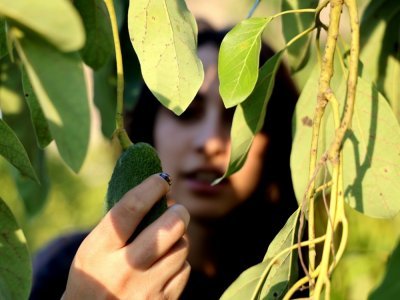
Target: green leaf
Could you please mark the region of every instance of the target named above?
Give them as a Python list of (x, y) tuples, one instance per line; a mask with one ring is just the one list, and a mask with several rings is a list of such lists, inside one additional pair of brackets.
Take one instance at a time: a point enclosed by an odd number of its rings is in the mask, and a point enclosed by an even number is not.
[(115, 122), (116, 102), (116, 85), (117, 79), (116, 74), (115, 59), (112, 59), (107, 62), (105, 66), (93, 73), (94, 93), (93, 99), (96, 106), (100, 114), (101, 122), (101, 129), (104, 136), (110, 139), (115, 130), (116, 126)]
[[(304, 31), (312, 25), (314, 21), (314, 13), (293, 13), (282, 16), (282, 28), (285, 40), (287, 42), (300, 33)], [(309, 57), (310, 51), (311, 34), (308, 34), (297, 41), (287, 49), (288, 63), (293, 72), (298, 71), (304, 67)], [(312, 0), (283, 0), (281, 3), (281, 11), (301, 9), (310, 8), (314, 8), (318, 5), (318, 1)]]
[(30, 256), (25, 237), (14, 216), (4, 201), (0, 197), (0, 283), (0, 297), (5, 300), (22, 299), (28, 299), (32, 281), (32, 270)]
[(95, 70), (99, 69), (102, 66), (109, 60), (114, 50), (114, 44), (110, 19), (104, 0), (75, 0), (74, 4), (81, 16), (84, 26), (86, 34), (86, 42), (84, 47), (81, 51), (82, 58), (86, 64)]
[(24, 206), (26, 214), (30, 217), (37, 215), (43, 208), (47, 201), (50, 188), (50, 184), (46, 162), (46, 157), (44, 151), (36, 147), (29, 149), (30, 155), (32, 158), (32, 163), (38, 175), (40, 182), (40, 184), (26, 179), (18, 174), (13, 174), (14, 176), (18, 192), (23, 201)]
[(197, 26), (194, 18), (187, 8), (184, 0), (168, 0), (160, 1), (136, 0), (130, 2), (128, 13), (128, 26), (132, 43), (140, 62), (144, 81), (155, 96), (162, 104), (175, 113), (179, 115), (186, 109), (194, 98), (203, 81), (204, 73), (201, 62), (197, 56)]
[(232, 107), (244, 101), (250, 94), (253, 90), (257, 82), (259, 63), (259, 56), (261, 48), (261, 36), (265, 28), (273, 18), (253, 18), (247, 19), (236, 25), (224, 38), (220, 48), (218, 62), (218, 73), (220, 81), (220, 93), (226, 108)]
[(13, 131), (4, 121), (5, 120), (0, 119), (0, 154), (22, 173), (23, 175), (28, 177), (37, 182), (39, 181), (32, 166), (26, 151), (21, 143), (18, 138)]
[(398, 21), (400, 17), (400, 3), (396, 0), (390, 0), (386, 1), (371, 1), (367, 7), (363, 16), (360, 28), (360, 41), (361, 47), (360, 60), (364, 62), (363, 67), (363, 77), (367, 78), (376, 84), (377, 89), (385, 96), (391, 105), (399, 122), (400, 122), (400, 87), (398, 83), (400, 76), (400, 24)]
[(275, 83), (275, 76), (279, 66), (283, 52), (278, 52), (267, 61), (260, 70), (257, 83), (253, 91), (246, 101), (238, 105), (235, 111), (232, 123), (231, 134), (231, 152), (229, 165), (227, 170), (223, 176), (215, 181), (214, 185), (239, 170), (244, 164), (251, 146), (254, 137), (259, 131), (262, 128), (268, 103)]
[(368, 300), (389, 300), (396, 299), (400, 294), (400, 286), (398, 280), (400, 277), (400, 242), (399, 242), (388, 260), (386, 269), (386, 273), (381, 284), (369, 295)]
[(20, 104), (23, 100), (21, 77), (20, 70), (17, 65), (11, 62), (9, 54), (1, 59), (0, 64), (0, 96), (1, 108), (5, 114), (9, 109), (13, 110), (17, 114), (19, 109)]
[(18, 27), (22, 29), (20, 25), (39, 34), (54, 46), (63, 51), (72, 51), (77, 50), (83, 47), (85, 40), (85, 35), (83, 26), (79, 15), (69, 0), (36, 0), (34, 2), (23, 0), (0, 0), (0, 15), (5, 17), (14, 23), (19, 25)]
[[(400, 156), (398, 152), (398, 145), (400, 145), (400, 127), (389, 105), (382, 95), (367, 82), (359, 77), (356, 95), (356, 101), (352, 124), (352, 129), (347, 132), (343, 147), (343, 174), (345, 198), (349, 205), (360, 212), (372, 217), (389, 218), (397, 214), (400, 209), (400, 202), (396, 199), (400, 192), (400, 184), (397, 179), (400, 175)], [(297, 199), (301, 202), (308, 182), (308, 174), (312, 128), (312, 120), (316, 103), (318, 73), (314, 72), (305, 86), (296, 106), (294, 123), (295, 127), (294, 138), (291, 156), (291, 169), (294, 188)], [(322, 124), (321, 149), (319, 156), (331, 143), (334, 132), (332, 115), (329, 104)], [(345, 84), (333, 84), (333, 90), (337, 91), (337, 98), (343, 110), (344, 97), (346, 90)], [(323, 182), (323, 171), (321, 171), (316, 180), (317, 185)]]
[(90, 130), (90, 119), (86, 85), (82, 63), (77, 53), (62, 53), (50, 45), (27, 36), (14, 41), (16, 46), (17, 51), (23, 63), (28, 75), (34, 91), (44, 112), (50, 127), (51, 134), (55, 140), (60, 154), (64, 161), (76, 172), (78, 172), (85, 158), (87, 152)]
[(4, 57), (4, 56), (8, 54), (7, 39), (6, 30), (6, 26), (5, 19), (1, 18), (0, 19), (0, 59)]
[[(252, 295), (256, 292), (257, 285), (262, 281), (261, 293), (258, 294), (260, 299), (280, 299), (289, 286), (296, 280), (298, 275), (297, 258), (297, 249), (285, 252), (273, 263), (269, 270), (265, 270), (270, 264), (275, 256), (293, 245), (297, 242), (297, 228), (299, 212), (299, 208), (292, 215), (284, 226), (276, 236), (269, 246), (265, 256), (262, 262), (244, 271), (231, 285), (222, 295), (221, 300), (235, 299), (239, 300), (246, 299), (251, 299)], [(267, 276), (264, 282), (262, 276), (267, 271)]]
[(32, 123), (34, 127), (38, 145), (42, 148), (45, 148), (53, 139), (51, 135), (49, 126), (44, 114), (44, 113), (34, 92), (31, 84), (24, 68), (22, 66), (21, 70), (23, 89), (25, 98), (29, 107)]
[[(115, 129), (116, 91), (117, 78), (115, 58), (112, 58), (100, 69), (94, 72), (94, 102), (100, 113), (101, 119), (101, 128), (104, 136), (110, 139)], [(127, 24), (124, 24), (120, 33), (121, 49), (123, 59), (124, 71), (124, 108), (128, 111), (134, 106), (140, 94), (143, 85), (143, 81), (140, 70), (140, 65), (137, 57), (131, 46)]]
[[(400, 157), (399, 153), (400, 137), (400, 126), (396, 119), (390, 106), (381, 94), (368, 82), (359, 77), (357, 86), (356, 105), (352, 125), (352, 130), (348, 132), (344, 145), (344, 173), (345, 197), (350, 206), (363, 213), (373, 217), (386, 218), (394, 217), (400, 210), (400, 202), (397, 197), (400, 193), (400, 182), (396, 179), (400, 178)], [(344, 87), (341, 94), (345, 93)]]

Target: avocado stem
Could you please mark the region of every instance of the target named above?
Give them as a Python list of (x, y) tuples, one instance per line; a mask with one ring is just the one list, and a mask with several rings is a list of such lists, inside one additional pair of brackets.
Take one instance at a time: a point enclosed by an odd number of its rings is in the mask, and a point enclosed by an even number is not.
[(119, 35), (119, 33), (116, 15), (113, 0), (104, 0), (109, 13), (112, 29), (115, 51), (116, 64), (117, 72), (117, 99), (115, 121), (116, 119), (116, 127), (115, 134), (118, 138), (121, 146), (123, 150), (126, 150), (129, 146), (133, 144), (126, 132), (124, 128), (123, 108), (124, 80), (124, 75), (122, 57)]

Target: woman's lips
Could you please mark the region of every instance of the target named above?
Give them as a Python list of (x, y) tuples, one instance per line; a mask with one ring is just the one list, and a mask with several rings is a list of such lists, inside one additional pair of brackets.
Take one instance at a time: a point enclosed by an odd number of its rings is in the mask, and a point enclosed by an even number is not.
[(222, 180), (218, 185), (211, 185), (215, 180), (223, 176), (223, 172), (219, 170), (213, 169), (200, 169), (190, 172), (189, 172), (184, 175), (184, 179), (190, 191), (199, 194), (210, 195), (214, 195), (220, 193), (226, 186), (228, 182), (226, 179)]

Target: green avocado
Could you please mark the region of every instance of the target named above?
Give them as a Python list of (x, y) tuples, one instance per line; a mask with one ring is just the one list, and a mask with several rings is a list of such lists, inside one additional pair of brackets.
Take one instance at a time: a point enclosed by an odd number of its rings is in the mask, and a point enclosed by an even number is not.
[[(139, 184), (153, 174), (162, 172), (161, 162), (155, 149), (150, 145), (146, 143), (137, 143), (128, 147), (121, 155), (117, 161), (112, 174), (108, 187), (106, 198), (106, 208), (108, 212), (128, 191)], [(130, 242), (135, 237), (147, 226), (159, 217), (167, 208), (167, 202), (165, 197), (164, 197), (157, 202), (143, 219), (128, 242)]]

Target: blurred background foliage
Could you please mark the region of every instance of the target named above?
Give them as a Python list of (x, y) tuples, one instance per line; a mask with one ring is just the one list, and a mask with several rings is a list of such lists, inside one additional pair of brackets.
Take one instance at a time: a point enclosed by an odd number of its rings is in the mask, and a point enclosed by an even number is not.
[[(73, 173), (61, 160), (54, 144), (44, 151), (46, 158), (48, 191), (46, 187), (46, 182), (42, 183), (45, 192), (41, 191), (37, 196), (48, 198), (43, 208), (32, 217), (28, 217), (13, 177), (15, 170), (4, 159), (0, 159), (0, 195), (11, 208), (25, 233), (31, 253), (33, 254), (51, 240), (64, 233), (91, 228), (100, 219), (104, 212), (103, 202), (108, 183), (119, 149), (110, 139), (109, 133), (112, 132), (112, 124), (101, 124), (100, 112), (91, 102), (92, 128), (88, 154), (85, 162), (79, 174)], [(371, 219), (349, 208), (348, 212), (350, 228), (349, 242), (346, 252), (333, 276), (331, 299), (367, 299), (369, 294), (382, 280), (389, 255), (400, 240), (400, 215), (390, 220)], [(245, 17), (255, 1), (211, 0), (187, 0), (188, 6), (197, 17), (206, 19), (218, 29), (234, 24)], [(0, 86), (0, 96), (3, 116), (15, 130), (22, 141), (29, 144), (29, 124), (20, 123), (22, 115), (28, 112), (22, 95), (13, 94), (4, 86)], [(284, 42), (281, 32), (280, 20), (276, 20), (266, 29), (265, 38), (275, 50), (281, 48)], [(262, 1), (253, 16), (268, 16), (280, 11), (279, 1)], [(293, 75), (300, 89), (303, 86), (311, 69), (305, 68)], [(368, 1), (358, 1), (362, 12)], [(348, 30), (343, 27), (342, 31), (345, 36)], [(21, 136), (28, 131), (28, 137)], [(97, 93), (107, 93), (100, 89)], [(25, 130), (18, 130), (21, 126)]]

